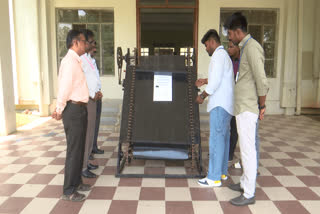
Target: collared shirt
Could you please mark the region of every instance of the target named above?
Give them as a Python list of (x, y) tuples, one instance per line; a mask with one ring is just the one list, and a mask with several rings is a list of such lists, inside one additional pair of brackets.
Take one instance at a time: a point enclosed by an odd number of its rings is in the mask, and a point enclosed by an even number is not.
[(96, 61), (93, 57), (92, 58), (90, 54), (88, 54), (88, 58), (91, 59), (95, 68), (96, 74), (98, 81), (98, 87), (100, 91), (101, 89), (101, 84), (100, 75), (98, 67), (96, 63)]
[[(267, 95), (268, 89), (268, 81), (265, 73), (264, 66), (265, 57), (264, 56), (264, 51), (260, 44), (255, 40), (254, 40), (249, 33), (239, 44), (240, 50), (242, 54), (240, 58), (239, 73), (238, 80), (235, 86), (235, 100), (234, 107), (235, 115), (238, 115), (243, 112), (247, 111), (251, 112), (255, 114), (259, 114), (258, 103), (258, 97)], [(247, 41), (247, 43), (244, 48), (244, 46)]]
[(100, 91), (99, 90), (98, 80), (96, 74), (95, 68), (91, 58), (89, 58), (89, 54), (87, 53), (86, 53), (81, 56), (82, 64), (82, 68), (85, 74), (86, 79), (88, 87), (89, 92), (89, 96), (93, 99), (95, 96), (96, 92)]
[(239, 67), (239, 59), (236, 59), (232, 60), (232, 62), (233, 66), (234, 78), (236, 78), (236, 75), (238, 71)]
[(65, 57), (62, 59), (59, 71), (58, 82), (59, 88), (57, 97), (56, 112), (61, 115), (66, 105), (66, 102), (70, 100), (74, 101), (79, 102), (87, 103), (89, 98), (88, 89), (85, 76), (82, 69), (81, 64), (81, 59), (75, 51), (69, 49)]
[(231, 115), (233, 115), (233, 98), (234, 80), (233, 67), (232, 62), (228, 54), (224, 49), (223, 46), (219, 46), (214, 52), (211, 58), (209, 66), (208, 77), (208, 84), (205, 90), (209, 95), (209, 98), (207, 108), (208, 113), (215, 107), (219, 106), (223, 108)]

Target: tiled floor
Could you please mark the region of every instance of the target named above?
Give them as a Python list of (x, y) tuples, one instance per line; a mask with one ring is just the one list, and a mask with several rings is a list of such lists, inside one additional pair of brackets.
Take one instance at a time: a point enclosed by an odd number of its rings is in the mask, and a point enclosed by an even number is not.
[[(256, 204), (244, 207), (235, 207), (229, 204), (229, 200), (239, 194), (228, 189), (226, 185), (238, 181), (241, 174), (241, 169), (229, 169), (230, 179), (219, 188), (202, 188), (197, 185), (197, 179), (164, 179), (130, 178), (114, 178), (115, 171), (118, 139), (119, 133), (101, 132), (99, 138), (99, 144), (105, 151), (105, 155), (96, 155), (94, 162), (100, 165), (99, 169), (94, 172), (99, 174), (99, 178), (84, 181), (93, 185), (93, 189), (87, 193), (88, 199), (80, 203), (73, 203), (60, 200), (63, 180), (65, 151), (65, 138), (61, 122), (52, 120), (30, 131), (19, 132), (0, 141), (0, 213), (61, 213), (90, 213), (129, 214), (133, 213), (150, 214), (166, 213), (170, 214), (207, 213), (254, 213), (263, 214), (286, 213), (291, 214), (320, 213), (320, 121), (316, 118), (304, 117), (267, 116), (260, 126), (261, 148), (261, 157), (259, 170), (261, 174), (257, 180), (256, 199)], [(167, 165), (160, 161), (133, 161), (132, 163), (138, 171), (145, 170), (160, 172), (156, 168), (163, 168), (162, 172), (174, 170), (174, 164)], [(203, 157), (207, 159), (207, 147), (208, 133), (202, 133), (203, 151)], [(204, 164), (208, 163), (204, 159)]]

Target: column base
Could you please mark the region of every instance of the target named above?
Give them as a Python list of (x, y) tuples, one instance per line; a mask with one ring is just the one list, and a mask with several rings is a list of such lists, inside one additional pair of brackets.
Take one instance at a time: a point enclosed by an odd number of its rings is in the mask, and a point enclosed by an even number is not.
[(291, 115), (295, 115), (295, 108), (293, 107), (286, 107), (285, 110), (284, 115), (290, 116)]

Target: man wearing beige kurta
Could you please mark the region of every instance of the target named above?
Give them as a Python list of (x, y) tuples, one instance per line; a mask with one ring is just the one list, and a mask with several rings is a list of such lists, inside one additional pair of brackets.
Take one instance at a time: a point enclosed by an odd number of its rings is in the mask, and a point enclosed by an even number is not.
[(235, 13), (226, 20), (224, 27), (228, 29), (229, 40), (240, 46), (240, 56), (239, 69), (236, 77), (236, 81), (234, 99), (234, 114), (236, 118), (237, 127), (239, 139), (241, 157), (243, 168), (243, 174), (240, 179), (240, 183), (228, 186), (233, 190), (243, 192), (240, 196), (235, 198), (230, 201), (232, 205), (241, 206), (255, 203), (255, 189), (257, 170), (255, 135), (256, 133), (256, 128), (258, 117), (261, 121), (264, 117), (266, 95), (268, 91), (268, 83), (264, 68), (264, 51), (260, 44), (247, 33), (247, 22), (245, 17), (240, 13)]

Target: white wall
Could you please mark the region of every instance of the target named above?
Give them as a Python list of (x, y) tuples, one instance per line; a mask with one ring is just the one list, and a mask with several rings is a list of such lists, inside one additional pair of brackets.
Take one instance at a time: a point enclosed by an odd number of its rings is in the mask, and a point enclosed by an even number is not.
[[(291, 36), (286, 34), (287, 26), (292, 17), (287, 17), (287, 11), (284, 4), (290, 4), (291, 0), (244, 0), (240, 1), (228, 0), (199, 0), (198, 59), (198, 67), (199, 77), (206, 77), (209, 62), (209, 58), (201, 42), (201, 38), (208, 29), (213, 28), (219, 30), (220, 8), (274, 8), (279, 9), (279, 16), (278, 31), (276, 51), (276, 78), (269, 78), (270, 90), (267, 97), (267, 113), (272, 114), (280, 114), (284, 113), (284, 108), (289, 101), (282, 98), (287, 96), (282, 94), (283, 88), (288, 82), (283, 83), (282, 79), (287, 77), (283, 75), (284, 70), (288, 68), (284, 65), (287, 58), (289, 48), (286, 47), (288, 36)], [(114, 11), (114, 22), (115, 54), (117, 46), (121, 46), (124, 52), (129, 48), (133, 49), (136, 45), (136, 0), (46, 0), (48, 24), (48, 59), (50, 74), (46, 71), (49, 79), (48, 82), (52, 83), (49, 94), (55, 99), (57, 88), (57, 81), (56, 24), (55, 9), (60, 8), (85, 9), (108, 9), (112, 8)], [(19, 26), (19, 31), (25, 33), (17, 35), (17, 49), (21, 52), (17, 54), (18, 71), (26, 71), (19, 73), (19, 83), (23, 90), (18, 92), (23, 99), (37, 99), (34, 92), (37, 85), (40, 62), (30, 60), (30, 58), (24, 56), (33, 56), (39, 54), (39, 44), (43, 45), (46, 41), (36, 42), (38, 32), (36, 27), (38, 23), (36, 14), (38, 14), (37, 7), (37, 3), (41, 0), (15, 0), (16, 16), (20, 15), (16, 21), (16, 27)], [(102, 76), (102, 91), (105, 98), (111, 98), (122, 99), (122, 86), (118, 85), (118, 79), (116, 59), (115, 55), (115, 76)], [(294, 67), (294, 63), (291, 56), (287, 62)], [(49, 95), (45, 95), (45, 100), (48, 100)], [(43, 9), (41, 13), (41, 18), (43, 18)], [(294, 80), (289, 83), (295, 85)], [(40, 35), (44, 34), (42, 28)], [(310, 48), (310, 43), (305, 46)], [(28, 14), (28, 16), (24, 16), (20, 14)], [(42, 26), (41, 21), (38, 22)], [(289, 104), (294, 106), (294, 103)]]
[(282, 58), (283, 54), (282, 49), (282, 45), (284, 41), (284, 0), (270, 0), (266, 1), (260, 0), (244, 0), (240, 1), (228, 0), (199, 0), (199, 31), (198, 36), (199, 40), (198, 42), (199, 46), (198, 53), (198, 69), (199, 77), (206, 77), (209, 62), (209, 58), (207, 53), (204, 47), (201, 42), (201, 38), (207, 31), (207, 30), (212, 28), (217, 30), (219, 33), (220, 13), (220, 8), (273, 8), (280, 9), (279, 18), (277, 44), (276, 56), (277, 62), (276, 78), (268, 78), (269, 82), (270, 89), (267, 98), (267, 114), (281, 114), (285, 112), (280, 106), (280, 84), (282, 68)]
[[(124, 54), (129, 47), (132, 51), (136, 46), (136, 0), (89, 0), (52, 0), (51, 9), (51, 27), (52, 47), (56, 47), (56, 24), (55, 12), (54, 12), (56, 8), (72, 8), (77, 9), (81, 8), (86, 9), (105, 9), (114, 8), (114, 43), (115, 51), (114, 49), (115, 57), (115, 76), (101, 76), (102, 87), (102, 91), (105, 98), (118, 99), (122, 99), (123, 94), (122, 90), (122, 86), (118, 85), (118, 76), (117, 72), (118, 70), (116, 60), (116, 50), (118, 46), (122, 47)], [(55, 71), (54, 74), (57, 74), (56, 68), (57, 66), (56, 50), (53, 50), (52, 55), (52, 60)], [(56, 77), (54, 77), (55, 85), (57, 85)], [(125, 70), (125, 62), (123, 67)], [(124, 77), (124, 73), (122, 73), (122, 77)]]

